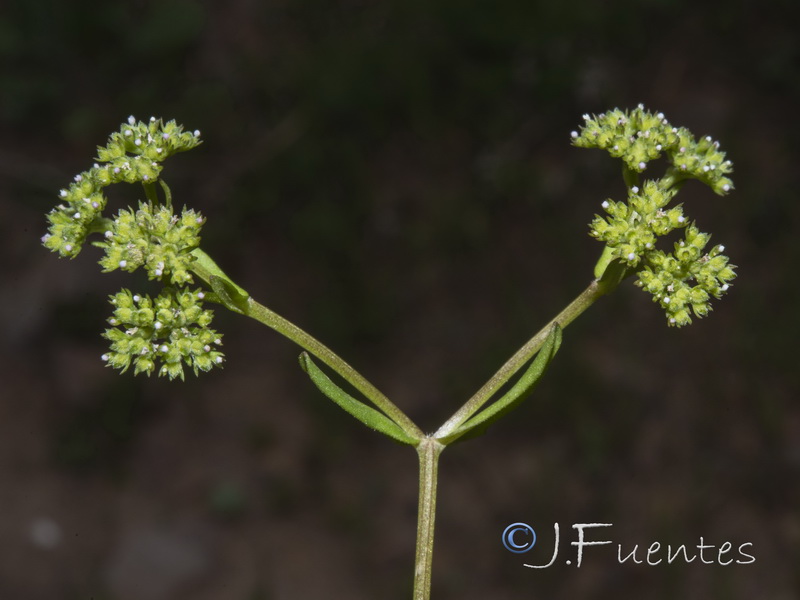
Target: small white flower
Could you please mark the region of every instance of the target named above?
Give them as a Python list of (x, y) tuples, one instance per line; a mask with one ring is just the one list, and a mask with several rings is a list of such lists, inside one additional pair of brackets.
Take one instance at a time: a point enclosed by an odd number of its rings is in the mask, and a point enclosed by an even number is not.
[(631, 189), (632, 193), (637, 194), (639, 192), (639, 188), (637, 186), (633, 186)]
[(729, 284), (725, 283), (727, 284), (723, 284), (720, 289), (724, 292), (728, 290), (729, 288)]
[(663, 300), (665, 304), (669, 304), (671, 302), (671, 298), (669, 296), (665, 296), (663, 299)]
[(681, 216), (678, 216), (677, 220), (679, 223), (683, 223), (685, 221), (685, 217), (683, 215), (679, 215)]
[(603, 207), (601, 208), (607, 209), (609, 207), (609, 203), (606, 199), (606, 201), (603, 201), (601, 205)]
[(725, 251), (725, 246), (723, 245), (719, 245), (718, 248), (718, 250), (720, 253)]
[(215, 361), (217, 364), (221, 364), (223, 361), (223, 357), (221, 356), (217, 356), (219, 357), (216, 357)]
[(154, 327), (156, 330), (160, 330), (163, 326), (163, 324), (159, 321), (157, 321), (154, 323)]
[(141, 298), (140, 297), (138, 294), (136, 294), (132, 296), (132, 300), (137, 303), (139, 302)]
[(573, 131), (570, 133), (571, 137), (571, 138), (576, 139), (578, 137), (578, 133), (577, 131)]
[(109, 356), (108, 354), (104, 354), (101, 356), (101, 360), (104, 361), (104, 362), (109, 360)]
[(195, 137), (199, 137), (201, 134), (200, 130), (196, 130), (193, 132)]
[(636, 257), (635, 253), (632, 252), (628, 254), (627, 257), (629, 261), (633, 261)]
[(110, 238), (113, 236), (113, 232), (110, 230), (106, 230), (103, 235), (104, 235), (105, 238)]
[(204, 299), (205, 295), (204, 292), (200, 291), (197, 294), (197, 298), (200, 300)]
[(125, 260), (120, 260), (119, 263), (119, 267), (121, 268), (125, 268), (127, 265), (127, 261)]
[(165, 344), (164, 344), (160, 346), (159, 350), (163, 353), (164, 353), (168, 352), (169, 349), (167, 345)]
[(134, 116), (132, 115), (131, 114), (128, 118), (128, 123), (132, 126), (134, 125), (136, 121)]
[(130, 137), (132, 134), (132, 130), (127, 129), (127, 130), (124, 131), (124, 135), (127, 137)]
[(64, 247), (65, 251), (70, 252), (73, 250), (73, 246), (70, 244), (66, 244)]
[(136, 146), (141, 146), (142, 142), (143, 141), (139, 138), (137, 138), (134, 143), (135, 143)]
[(69, 194), (68, 193), (66, 190), (62, 189), (59, 193), (60, 197), (64, 198), (65, 197)]
[(640, 162), (638, 165), (639, 169), (644, 169), (646, 167), (646, 163), (644, 162)]

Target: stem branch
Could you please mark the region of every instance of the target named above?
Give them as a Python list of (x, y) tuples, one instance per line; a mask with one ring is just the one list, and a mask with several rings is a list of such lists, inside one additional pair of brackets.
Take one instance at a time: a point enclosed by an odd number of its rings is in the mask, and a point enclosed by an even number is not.
[(465, 422), (483, 406), (499, 388), (503, 385), (533, 357), (540, 349), (544, 343), (553, 325), (557, 323), (564, 328), (588, 308), (601, 296), (609, 292), (609, 287), (599, 280), (593, 280), (589, 286), (555, 317), (540, 330), (507, 361), (470, 399), (443, 424), (433, 437), (438, 439), (446, 437)]

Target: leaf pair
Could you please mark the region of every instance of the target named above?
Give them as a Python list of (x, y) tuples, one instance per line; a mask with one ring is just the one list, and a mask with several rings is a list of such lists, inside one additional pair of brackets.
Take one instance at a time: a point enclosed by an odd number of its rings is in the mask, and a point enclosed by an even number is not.
[[(562, 338), (562, 331), (559, 325), (555, 324), (535, 358), (522, 376), (502, 397), (469, 419), (446, 437), (436, 440), (445, 445), (451, 443), (460, 438), (464, 439), (483, 434), (490, 425), (516, 407), (532, 390), (559, 349)], [(311, 359), (307, 352), (300, 354), (300, 365), (320, 391), (351, 415), (366, 425), (400, 442), (416, 446), (420, 443), (421, 439), (405, 430), (386, 415), (356, 399), (343, 390), (321, 371)]]

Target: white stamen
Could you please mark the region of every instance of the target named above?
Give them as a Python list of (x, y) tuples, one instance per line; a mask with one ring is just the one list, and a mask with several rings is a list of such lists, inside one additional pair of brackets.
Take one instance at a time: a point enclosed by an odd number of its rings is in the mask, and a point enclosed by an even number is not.
[(195, 130), (194, 132), (194, 136), (197, 137), (199, 137), (201, 134), (200, 130)]
[(132, 296), (132, 300), (137, 303), (139, 302), (141, 298), (140, 297), (138, 294)]
[(603, 201), (601, 205), (604, 209), (607, 209), (609, 206), (609, 202), (607, 201)]
[(138, 138), (134, 142), (136, 146), (140, 146), (142, 144), (142, 140)]
[(723, 245), (719, 245), (718, 247), (718, 251), (720, 252), (724, 252), (725, 250), (725, 246)]
[(110, 238), (113, 236), (113, 232), (110, 230), (106, 230), (103, 235), (104, 235), (105, 238)]
[(631, 191), (635, 194), (637, 194), (639, 192), (639, 188), (637, 186), (633, 186), (631, 189)]
[(638, 165), (639, 169), (644, 169), (646, 167), (646, 163), (644, 162), (640, 162)]
[(204, 292), (201, 291), (197, 293), (197, 298), (201, 300), (204, 299), (205, 295)]
[(104, 354), (101, 356), (101, 360), (104, 361), (104, 362), (109, 360), (109, 356), (108, 354)]
[(223, 362), (223, 358), (220, 356), (218, 356), (215, 360), (215, 361), (217, 364), (221, 364)]
[(73, 216), (74, 219), (80, 219), (81, 217), (81, 216), (80, 212), (76, 212)]
[(64, 198), (65, 197), (69, 194), (68, 193), (67, 191), (62, 189), (59, 193), (60, 197)]
[(205, 345), (203, 348), (205, 352), (210, 352), (211, 350), (211, 346), (209, 345)]
[(131, 114), (128, 118), (128, 122), (131, 126), (135, 124), (136, 121), (134, 116), (132, 115)]
[(73, 250), (73, 246), (70, 244), (66, 244), (64, 247), (65, 251), (70, 252)]
[(124, 134), (126, 137), (130, 137), (132, 135), (132, 131), (130, 130), (126, 130), (125, 129)]
[(82, 179), (82, 175), (79, 174), (75, 176), (74, 179), (77, 182), (81, 182), (83, 178)]
[(125, 268), (127, 265), (127, 261), (125, 260), (120, 260), (119, 263), (119, 267), (121, 268)]
[(578, 132), (576, 131), (572, 131), (571, 134), (570, 134), (573, 139), (576, 139), (578, 136)]
[(165, 344), (164, 344), (160, 346), (159, 350), (164, 353), (168, 352), (169, 349), (167, 345)]
[(683, 223), (685, 221), (685, 217), (683, 215), (679, 215), (681, 216), (678, 216), (677, 220), (679, 223)]
[(663, 299), (663, 300), (665, 304), (669, 304), (671, 302), (671, 298), (669, 296), (665, 296)]
[(160, 330), (163, 326), (163, 324), (159, 321), (157, 321), (154, 323), (154, 327), (156, 330)]
[(724, 292), (728, 290), (729, 289), (729, 285), (726, 283), (727, 284), (722, 285), (720, 289)]
[(637, 256), (633, 253), (629, 253), (627, 257), (629, 261), (633, 261), (636, 257)]

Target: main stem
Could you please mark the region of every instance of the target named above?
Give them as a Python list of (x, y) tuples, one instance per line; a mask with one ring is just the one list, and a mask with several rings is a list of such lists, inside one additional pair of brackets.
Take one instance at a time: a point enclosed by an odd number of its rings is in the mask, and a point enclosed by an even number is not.
[(419, 483), (418, 518), (416, 553), (414, 577), (413, 600), (428, 600), (430, 596), (432, 569), (433, 550), (438, 474), (438, 459), (445, 446), (431, 437), (425, 437), (417, 447), (419, 459)]

